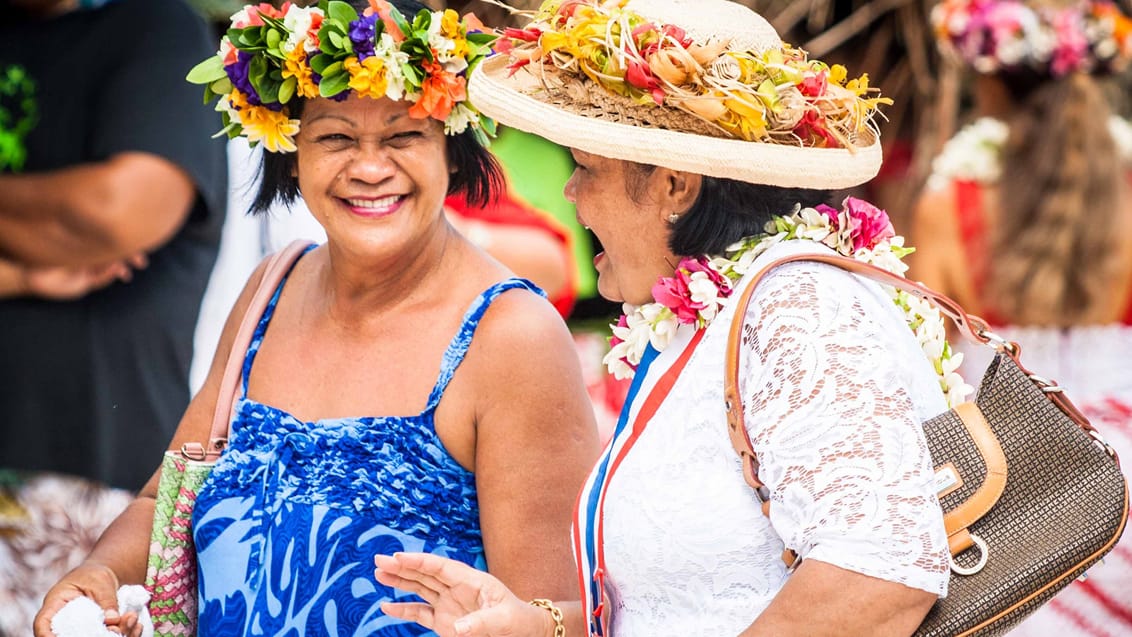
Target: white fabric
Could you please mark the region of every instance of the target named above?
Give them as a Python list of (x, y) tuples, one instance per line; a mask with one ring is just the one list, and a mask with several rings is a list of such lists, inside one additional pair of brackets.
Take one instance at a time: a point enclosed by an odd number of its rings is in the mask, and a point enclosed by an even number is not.
[[(105, 624), (105, 612), (89, 597), (78, 597), (69, 602), (55, 614), (51, 622), (51, 628), (56, 637), (114, 637), (120, 634), (109, 630)], [(141, 628), (142, 637), (153, 637), (154, 629), (147, 607), (150, 597), (149, 593), (140, 585), (127, 585), (119, 588), (117, 592), (118, 611), (121, 616), (129, 612), (138, 613), (138, 624)]]
[[(755, 620), (786, 581), (782, 537), (804, 557), (943, 595), (948, 579), (947, 543), (920, 423), (947, 409), (935, 375), (898, 310), (880, 287), (831, 266), (806, 263), (783, 266), (763, 280), (747, 315), (741, 375), (747, 424), (761, 461), (760, 476), (772, 491), (772, 519), (764, 517), (728, 439), (722, 390), (727, 334), (735, 306), (728, 305), (710, 327), (666, 400), (613, 477), (607, 494), (604, 533), (608, 592), (612, 606), (612, 634), (617, 637), (738, 634)], [(759, 258), (754, 269), (793, 252), (816, 250), (812, 243), (798, 241), (777, 245)], [(650, 371), (648, 381), (663, 373), (671, 359), (667, 350)]]

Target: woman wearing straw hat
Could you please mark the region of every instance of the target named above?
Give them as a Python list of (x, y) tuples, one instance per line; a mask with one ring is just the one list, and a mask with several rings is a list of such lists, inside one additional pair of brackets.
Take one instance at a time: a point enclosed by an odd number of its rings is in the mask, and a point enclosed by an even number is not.
[[(499, 181), (498, 169), (481, 143), (485, 122), (466, 100), (463, 72), (484, 53), (489, 40), (473, 17), (428, 10), (413, 0), (369, 3), (355, 0), (312, 7), (257, 5), (238, 11), (218, 54), (194, 68), (188, 79), (208, 84), (207, 96), (219, 95), (229, 130), (265, 145), (257, 210), (301, 196), (327, 233), (326, 244), (308, 249), (278, 285), (265, 312), (252, 314), (250, 345), (232, 346), (264, 268), (257, 270), (232, 311), (208, 379), (187, 410), (169, 448), (206, 439), (220, 389), (230, 349), (240, 373), (230, 438), (195, 500), (192, 529), (199, 584), (184, 611), (200, 610), (198, 632), (185, 625), (181, 607), (155, 603), (150, 610), (162, 634), (237, 635), (415, 635), (427, 630), (380, 613), (395, 592), (371, 581), (370, 554), (396, 546), (434, 552), (489, 570), (518, 590), (570, 592), (572, 566), (568, 539), (555, 531), (568, 523), (574, 496), (598, 450), (596, 432), (568, 332), (552, 306), (534, 289), (459, 235), (444, 217), (444, 196), (462, 191), (471, 202), (483, 203)], [(106, 622), (127, 635), (142, 634), (134, 614), (116, 616), (115, 587), (145, 578), (158, 474), (104, 534), (88, 559), (49, 591), (35, 624), (35, 635), (52, 635), (52, 619), (68, 601), (86, 596), (110, 611)]]
[[(828, 191), (863, 183), (879, 170), (879, 141), (870, 119), (878, 105), (865, 77), (850, 80), (844, 67), (828, 67), (783, 44), (768, 23), (748, 9), (724, 0), (547, 1), (525, 29), (507, 30), (500, 54), (474, 71), (470, 93), (479, 108), (504, 123), (570, 147), (579, 166), (564, 191), (606, 250), (595, 259), (602, 296), (626, 303), (607, 360), (611, 373), (635, 379), (615, 435), (589, 477), (575, 512), (574, 538), (582, 600), (522, 600), (494, 578), (451, 561), (420, 554), (375, 555), (378, 581), (420, 595), (424, 603), (386, 604), (384, 610), (448, 635), (656, 635), (911, 634), (948, 583), (948, 549), (921, 424), (970, 391), (955, 373), (939, 313), (837, 268), (808, 262), (784, 265), (763, 277), (746, 312), (736, 317), (735, 300), (757, 270), (788, 254), (841, 253), (902, 273), (905, 249), (881, 210), (851, 197), (835, 208), (824, 203)], [(723, 383), (728, 335), (733, 321), (743, 321), (739, 393), (770, 504), (767, 515), (728, 439)]]

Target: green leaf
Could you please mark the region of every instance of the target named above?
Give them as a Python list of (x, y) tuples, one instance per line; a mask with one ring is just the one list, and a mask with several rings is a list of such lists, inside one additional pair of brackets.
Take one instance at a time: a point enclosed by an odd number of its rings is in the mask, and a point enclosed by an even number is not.
[(265, 41), (268, 49), (278, 50), (279, 45), (282, 40), (281, 34), (278, 30), (272, 29), (267, 31)]
[(328, 76), (336, 75), (344, 72), (343, 63), (341, 62), (334, 62), (328, 66), (320, 73), (324, 78)]
[(261, 85), (255, 87), (263, 103), (266, 104), (280, 102), (279, 96), (281, 87), (279, 83), (269, 80), (265, 80)]
[(251, 58), (248, 69), (248, 76), (251, 83), (258, 89), (258, 84), (262, 83), (267, 76), (269, 70), (267, 64), (267, 60), (261, 56), (255, 56)]
[(479, 32), (477, 33), (468, 33), (466, 38), (469, 43), (479, 46), (487, 45), (496, 41), (499, 36), (491, 33)]
[(213, 55), (198, 64), (191, 69), (186, 77), (187, 82), (197, 84), (207, 84), (226, 77), (223, 62), (218, 55)]
[(330, 42), (335, 48), (340, 49), (344, 48), (342, 42), (343, 44), (343, 36), (335, 30), (332, 30), (328, 33)]
[(279, 102), (284, 104), (288, 103), (295, 93), (297, 84), (297, 80), (294, 76), (290, 77), (281, 84), (278, 94)]
[(333, 97), (348, 89), (350, 79), (348, 73), (339, 73), (331, 76), (324, 76), (319, 85), (319, 89), (321, 97)]
[(324, 53), (313, 57), (310, 63), (312, 70), (320, 75), (326, 75), (326, 69), (335, 62), (334, 56)]
[(407, 83), (415, 87), (419, 88), (422, 78), (420, 71), (413, 65), (408, 63), (407, 63), (401, 65), (402, 73)]
[[(393, 18), (394, 22), (402, 32), (406, 36), (410, 35), (411, 31), (410, 25), (401, 12), (394, 7), (391, 13), (391, 17)], [(422, 10), (422, 12), (427, 12), (426, 10)]]
[(359, 17), (355, 9), (347, 3), (336, 0), (329, 2), (327, 14), (332, 20), (339, 21), (345, 26), (354, 21), (358, 20)]
[(230, 80), (226, 77), (215, 81), (206, 87), (216, 95), (225, 95), (231, 93), (233, 86)]

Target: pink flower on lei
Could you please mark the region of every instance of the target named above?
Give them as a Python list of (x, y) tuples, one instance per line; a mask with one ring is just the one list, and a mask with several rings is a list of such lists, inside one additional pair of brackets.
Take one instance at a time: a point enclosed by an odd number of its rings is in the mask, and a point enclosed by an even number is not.
[(694, 258), (688, 257), (681, 260), (673, 277), (661, 277), (652, 290), (654, 299), (672, 311), (681, 324), (696, 324), (702, 319), (710, 320), (714, 317), (722, 300), (731, 294), (731, 281), (711, 267), (708, 260), (703, 256)]
[(1083, 68), (1089, 49), (1089, 42), (1085, 34), (1085, 27), (1082, 16), (1074, 10), (1067, 9), (1057, 13), (1053, 21), (1056, 34), (1057, 43), (1052, 55), (1051, 66), (1051, 71), (1054, 76), (1062, 76)]
[(895, 231), (886, 212), (866, 201), (849, 196), (843, 203), (843, 210), (839, 211), (823, 203), (814, 209), (827, 217), (833, 230), (844, 236), (847, 232), (854, 252), (864, 249), (873, 249), (879, 242), (895, 237)]

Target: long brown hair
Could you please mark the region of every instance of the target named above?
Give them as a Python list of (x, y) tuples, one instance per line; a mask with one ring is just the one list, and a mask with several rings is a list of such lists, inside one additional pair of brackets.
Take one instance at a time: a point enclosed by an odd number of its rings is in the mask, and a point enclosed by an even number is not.
[(1106, 297), (1106, 284), (1115, 273), (1118, 240), (1113, 230), (1124, 172), (1115, 141), (1109, 129), (1110, 108), (1101, 87), (1092, 77), (1079, 73), (1057, 80), (1031, 81), (1036, 78), (1003, 78), (1018, 100), (1002, 159), (1003, 173), (999, 190), (1001, 216), (994, 231), (987, 300), (1014, 324), (1043, 326), (1066, 326), (1082, 322)]

